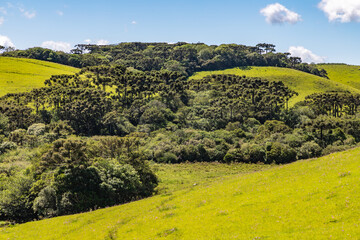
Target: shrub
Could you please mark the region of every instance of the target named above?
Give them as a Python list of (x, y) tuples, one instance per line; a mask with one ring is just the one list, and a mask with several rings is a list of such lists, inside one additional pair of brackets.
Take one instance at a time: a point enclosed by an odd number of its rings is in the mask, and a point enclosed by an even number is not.
[(317, 157), (321, 155), (322, 148), (315, 142), (313, 141), (312, 141), (304, 143), (299, 149), (298, 152), (298, 158), (301, 159), (305, 159)]
[(241, 161), (248, 163), (252, 163), (265, 162), (265, 151), (262, 146), (261, 146), (257, 144), (250, 144), (246, 143), (241, 146), (241, 151), (243, 156), (243, 160)]
[(281, 164), (288, 163), (292, 162), (296, 160), (296, 151), (288, 145), (282, 144), (278, 142), (273, 142), (275, 143), (268, 144), (266, 148), (266, 161), (269, 163), (274, 163)]
[(29, 135), (33, 135), (37, 136), (44, 135), (46, 130), (45, 124), (41, 123), (37, 123), (32, 125), (28, 128), (27, 133)]
[(240, 149), (229, 149), (229, 150), (226, 154), (223, 159), (223, 161), (227, 163), (236, 162), (242, 162), (244, 158), (242, 153)]
[(17, 147), (16, 143), (8, 141), (4, 142), (0, 145), (0, 153), (2, 154), (9, 150), (12, 150), (17, 148)]
[(158, 162), (167, 163), (176, 163), (178, 160), (175, 154), (174, 154), (170, 152), (165, 152), (159, 159), (158, 157)]

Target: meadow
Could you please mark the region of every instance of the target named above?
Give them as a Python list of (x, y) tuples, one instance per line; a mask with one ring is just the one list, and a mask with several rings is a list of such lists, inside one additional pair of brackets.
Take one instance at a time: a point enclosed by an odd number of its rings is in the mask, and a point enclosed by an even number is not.
[(22, 58), (0, 57), (0, 97), (8, 93), (27, 92), (34, 88), (44, 87), (44, 80), (49, 79), (52, 75), (69, 74), (73, 74), (80, 71), (76, 68), (54, 63), (44, 61), (29, 59)]
[[(251, 67), (247, 68), (236, 68), (217, 71), (208, 71), (198, 72), (189, 78), (196, 80), (214, 74), (232, 74), (242, 76), (244, 75), (248, 77), (257, 77), (272, 81), (282, 81), (285, 85), (299, 94), (290, 99), (290, 106), (305, 99), (305, 97), (311, 94), (330, 91), (349, 91), (353, 93), (360, 93), (360, 88), (356, 88), (356, 84), (349, 84), (345, 81), (333, 80), (333, 79), (339, 79), (335, 77), (340, 75), (335, 75), (330, 70), (329, 79), (324, 78), (307, 73), (292, 69), (287, 68), (269, 67)], [(347, 70), (348, 69), (347, 65), (338, 65), (343, 69)], [(337, 64), (332, 67), (338, 66)]]
[(333, 81), (353, 87), (353, 88), (360, 89), (360, 80), (359, 82), (360, 76), (360, 70), (359, 66), (352, 65), (338, 64), (325, 64), (323, 65), (319, 65), (319, 67), (324, 69), (328, 72), (328, 77)]
[(166, 193), (146, 199), (115, 207), (103, 209), (87, 213), (61, 217), (2, 228), (0, 235), (0, 239), (185, 239), (356, 239), (360, 233), (358, 213), (360, 209), (360, 187), (358, 183), (360, 175), (359, 161), (357, 157), (360, 153), (360, 149), (356, 148), (345, 152), (337, 153), (316, 159), (301, 161), (286, 165), (276, 166), (256, 172), (236, 174), (225, 178), (217, 178), (210, 184), (193, 184), (181, 190)]

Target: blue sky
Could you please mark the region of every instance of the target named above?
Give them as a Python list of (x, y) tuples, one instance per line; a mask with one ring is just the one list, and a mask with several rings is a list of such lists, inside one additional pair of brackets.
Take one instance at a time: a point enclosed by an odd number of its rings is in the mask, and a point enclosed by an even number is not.
[(116, 1), (104, 0), (100, 1), (82, 0), (73, 1), (67, 0), (28, 0), (12, 1), (0, 0), (0, 45), (13, 45), (20, 50), (35, 46), (42, 46), (57, 49), (70, 49), (74, 44), (87, 42), (105, 44), (134, 41), (149, 42), (176, 42), (180, 41), (193, 42), (203, 42), (207, 44), (235, 43), (239, 44), (252, 45), (262, 42), (275, 44), (278, 51), (286, 52), (290, 50), (293, 55), (301, 56), (304, 61), (327, 62), (341, 62), (360, 65), (359, 45), (360, 35), (360, 0), (284, 0), (280, 1), (260, 0), (247, 1), (241, 0), (204, 1), (200, 0), (167, 1), (157, 0), (150, 1), (142, 0)]

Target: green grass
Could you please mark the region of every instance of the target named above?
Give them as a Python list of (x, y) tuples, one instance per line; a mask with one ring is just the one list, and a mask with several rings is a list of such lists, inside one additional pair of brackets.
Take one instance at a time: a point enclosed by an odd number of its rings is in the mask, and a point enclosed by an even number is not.
[(72, 74), (78, 72), (79, 70), (75, 68), (67, 66), (44, 61), (30, 59), (18, 58), (0, 57), (0, 97), (8, 93), (12, 93), (29, 91), (34, 88), (43, 87), (44, 85), (44, 80), (49, 79), (51, 75), (68, 74)]
[(328, 77), (333, 81), (347, 85), (357, 89), (360, 89), (360, 66), (348, 65), (342, 65), (340, 64), (336, 65), (330, 64), (332, 65), (328, 65), (324, 64), (326, 65), (319, 65), (320, 68), (324, 68), (328, 73)]
[(272, 67), (252, 67), (246, 70), (238, 68), (229, 69), (220, 71), (207, 71), (195, 73), (190, 79), (200, 79), (206, 76), (213, 74), (227, 74), (244, 75), (248, 77), (258, 77), (272, 81), (283, 81), (286, 86), (295, 91), (299, 93), (299, 95), (293, 97), (290, 101), (290, 105), (294, 104), (305, 99), (305, 97), (311, 94), (316, 93), (330, 91), (348, 91), (356, 93), (360, 93), (360, 90), (351, 85), (348, 85), (344, 83), (323, 78), (310, 74), (293, 69)]
[(333, 154), (318, 159), (306, 160), (251, 173), (243, 173), (224, 178), (217, 178), (210, 184), (197, 184), (172, 193), (168, 193), (120, 206), (95, 211), (88, 213), (61, 217), (3, 228), (0, 232), (0, 239), (185, 239), (358, 239), (360, 232), (359, 214), (360, 210), (360, 163), (358, 157), (360, 153), (360, 148)]
[(165, 194), (191, 187), (198, 185), (209, 185), (215, 181), (219, 181), (220, 178), (224, 179), (240, 173), (247, 173), (269, 168), (272, 166), (268, 165), (254, 164), (234, 163), (230, 164), (212, 163), (208, 163), (201, 162), (197, 163), (191, 163), (169, 164), (162, 164), (152, 163), (151, 166), (155, 173), (158, 177), (160, 181), (158, 186), (156, 190), (159, 194)]

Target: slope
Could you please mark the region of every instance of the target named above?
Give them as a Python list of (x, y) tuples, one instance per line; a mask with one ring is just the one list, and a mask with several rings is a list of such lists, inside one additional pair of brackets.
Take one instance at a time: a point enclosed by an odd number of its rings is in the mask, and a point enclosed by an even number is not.
[(360, 66), (349, 65), (341, 64), (322, 64), (324, 65), (319, 65), (319, 67), (325, 69), (328, 73), (328, 77), (333, 81), (347, 85), (357, 89), (360, 89)]
[(8, 93), (12, 93), (28, 91), (34, 88), (40, 87), (44, 86), (44, 80), (48, 79), (52, 75), (68, 74), (72, 74), (78, 72), (79, 70), (75, 68), (63, 65), (42, 61), (37, 60), (20, 58), (0, 57), (0, 97)]
[(337, 82), (293, 69), (272, 67), (250, 67), (247, 69), (242, 69), (238, 68), (230, 69), (219, 71), (207, 71), (195, 73), (190, 79), (200, 79), (206, 76), (213, 74), (227, 74), (244, 75), (248, 77), (258, 77), (272, 81), (283, 81), (285, 85), (299, 93), (299, 95), (293, 97), (290, 101), (290, 106), (300, 101), (304, 100), (306, 96), (314, 93), (330, 91), (348, 91), (356, 93), (360, 93), (360, 88), (358, 89), (354, 88), (353, 86), (347, 85), (341, 82)]
[(359, 218), (360, 204), (358, 200), (360, 196), (360, 163), (358, 159), (360, 148), (356, 148), (345, 152), (337, 153), (317, 159), (296, 162), (288, 165), (274, 167), (270, 169), (248, 174), (242, 174), (220, 179), (209, 185), (197, 185), (177, 192), (165, 194), (120, 206), (72, 216), (65, 216), (37, 222), (33, 222), (1, 229), (0, 239), (355, 239), (360, 235)]

